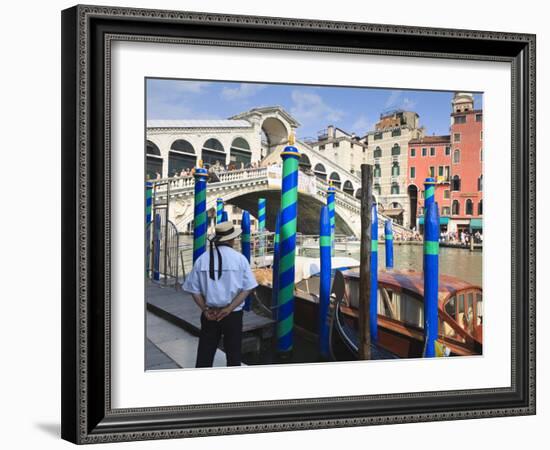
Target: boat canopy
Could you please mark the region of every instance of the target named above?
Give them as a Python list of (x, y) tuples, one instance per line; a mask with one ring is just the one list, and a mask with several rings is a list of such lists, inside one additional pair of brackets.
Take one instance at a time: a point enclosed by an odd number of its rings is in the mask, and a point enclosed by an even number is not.
[[(297, 256), (295, 264), (295, 281), (296, 283), (302, 280), (307, 279), (320, 273), (320, 258), (305, 257)], [(359, 267), (359, 261), (353, 258), (347, 257), (332, 257), (331, 262), (332, 270), (342, 270)]]
[[(423, 273), (410, 270), (395, 270), (391, 271), (381, 270), (378, 274), (378, 281), (380, 285), (385, 285), (395, 289), (420, 298), (424, 298), (424, 280)], [(438, 297), (441, 302), (461, 291), (468, 289), (477, 289), (481, 290), (481, 287), (473, 285), (468, 282), (452, 276), (441, 274), (439, 276), (439, 292)], [(359, 270), (348, 270), (342, 273), (345, 277), (359, 279)]]

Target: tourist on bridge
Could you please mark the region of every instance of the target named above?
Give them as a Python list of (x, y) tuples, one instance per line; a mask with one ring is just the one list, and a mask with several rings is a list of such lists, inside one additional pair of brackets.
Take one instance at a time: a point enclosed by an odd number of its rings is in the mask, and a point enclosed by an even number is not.
[(250, 265), (245, 256), (233, 249), (234, 241), (241, 233), (241, 229), (236, 229), (231, 222), (222, 222), (215, 227), (215, 235), (211, 238), (209, 251), (202, 254), (195, 262), (191, 272), (182, 285), (183, 290), (191, 294), (198, 307), (202, 310), (201, 319), (201, 328), (197, 353), (196, 367), (212, 367), (215, 354), (219, 341), (222, 336), (227, 359), (227, 366), (241, 366), (242, 325), (244, 301), (257, 285), (256, 280), (251, 270)]

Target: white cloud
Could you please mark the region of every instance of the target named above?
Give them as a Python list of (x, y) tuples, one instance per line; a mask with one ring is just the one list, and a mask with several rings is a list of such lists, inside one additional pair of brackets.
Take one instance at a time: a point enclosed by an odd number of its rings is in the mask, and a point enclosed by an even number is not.
[(224, 100), (232, 101), (237, 100), (241, 100), (252, 97), (262, 90), (267, 86), (247, 83), (242, 83), (237, 87), (233, 88), (225, 87), (222, 89), (221, 96)]
[(175, 82), (173, 88), (173, 93), (188, 93), (197, 94), (204, 93), (209, 85), (213, 84), (209, 82), (192, 81), (188, 81), (180, 80), (182, 81)]
[(360, 135), (365, 134), (366, 132), (370, 130), (374, 127), (372, 122), (368, 120), (368, 118), (364, 115), (360, 115), (360, 116), (356, 118), (351, 127), (352, 129), (351, 131), (355, 132)]
[(345, 114), (342, 110), (332, 107), (325, 103), (321, 96), (315, 93), (299, 90), (294, 90), (291, 94), (293, 105), (291, 108), (291, 112), (299, 121), (304, 122), (314, 119), (319, 119), (333, 123), (339, 122)]
[(416, 102), (407, 97), (403, 97), (403, 91), (393, 91), (386, 100), (385, 104), (385, 108), (387, 109), (391, 108), (409, 110), (413, 109), (416, 105)]

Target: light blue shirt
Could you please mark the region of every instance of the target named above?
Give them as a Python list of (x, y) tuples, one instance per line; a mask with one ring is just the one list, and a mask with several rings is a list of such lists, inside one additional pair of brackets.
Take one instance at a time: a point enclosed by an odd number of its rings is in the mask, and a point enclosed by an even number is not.
[[(195, 262), (192, 271), (187, 277), (182, 285), (183, 290), (189, 293), (202, 294), (208, 307), (220, 308), (229, 305), (236, 296), (242, 291), (254, 289), (258, 284), (251, 270), (250, 265), (246, 258), (242, 254), (227, 246), (220, 246), (219, 250), (222, 256), (222, 276), (218, 279), (218, 258), (217, 251), (214, 249), (214, 269), (215, 281), (209, 277), (209, 270), (210, 256), (209, 247)], [(233, 310), (238, 311), (242, 309), (244, 301)]]

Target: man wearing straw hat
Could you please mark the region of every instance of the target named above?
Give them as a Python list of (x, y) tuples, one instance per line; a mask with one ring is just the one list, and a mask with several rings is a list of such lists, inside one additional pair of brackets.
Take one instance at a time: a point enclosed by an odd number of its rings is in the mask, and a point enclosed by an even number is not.
[(230, 221), (219, 223), (215, 228), (215, 235), (211, 238), (209, 251), (202, 254), (195, 262), (192, 270), (182, 286), (184, 291), (190, 293), (196, 303), (202, 311), (201, 318), (201, 328), (197, 353), (196, 367), (212, 367), (215, 354), (219, 341), (222, 336), (227, 359), (227, 366), (241, 366), (241, 355), (243, 308), (244, 302), (253, 289), (258, 285), (247, 260), (242, 254), (233, 249), (234, 241), (241, 233), (241, 229), (236, 229)]

